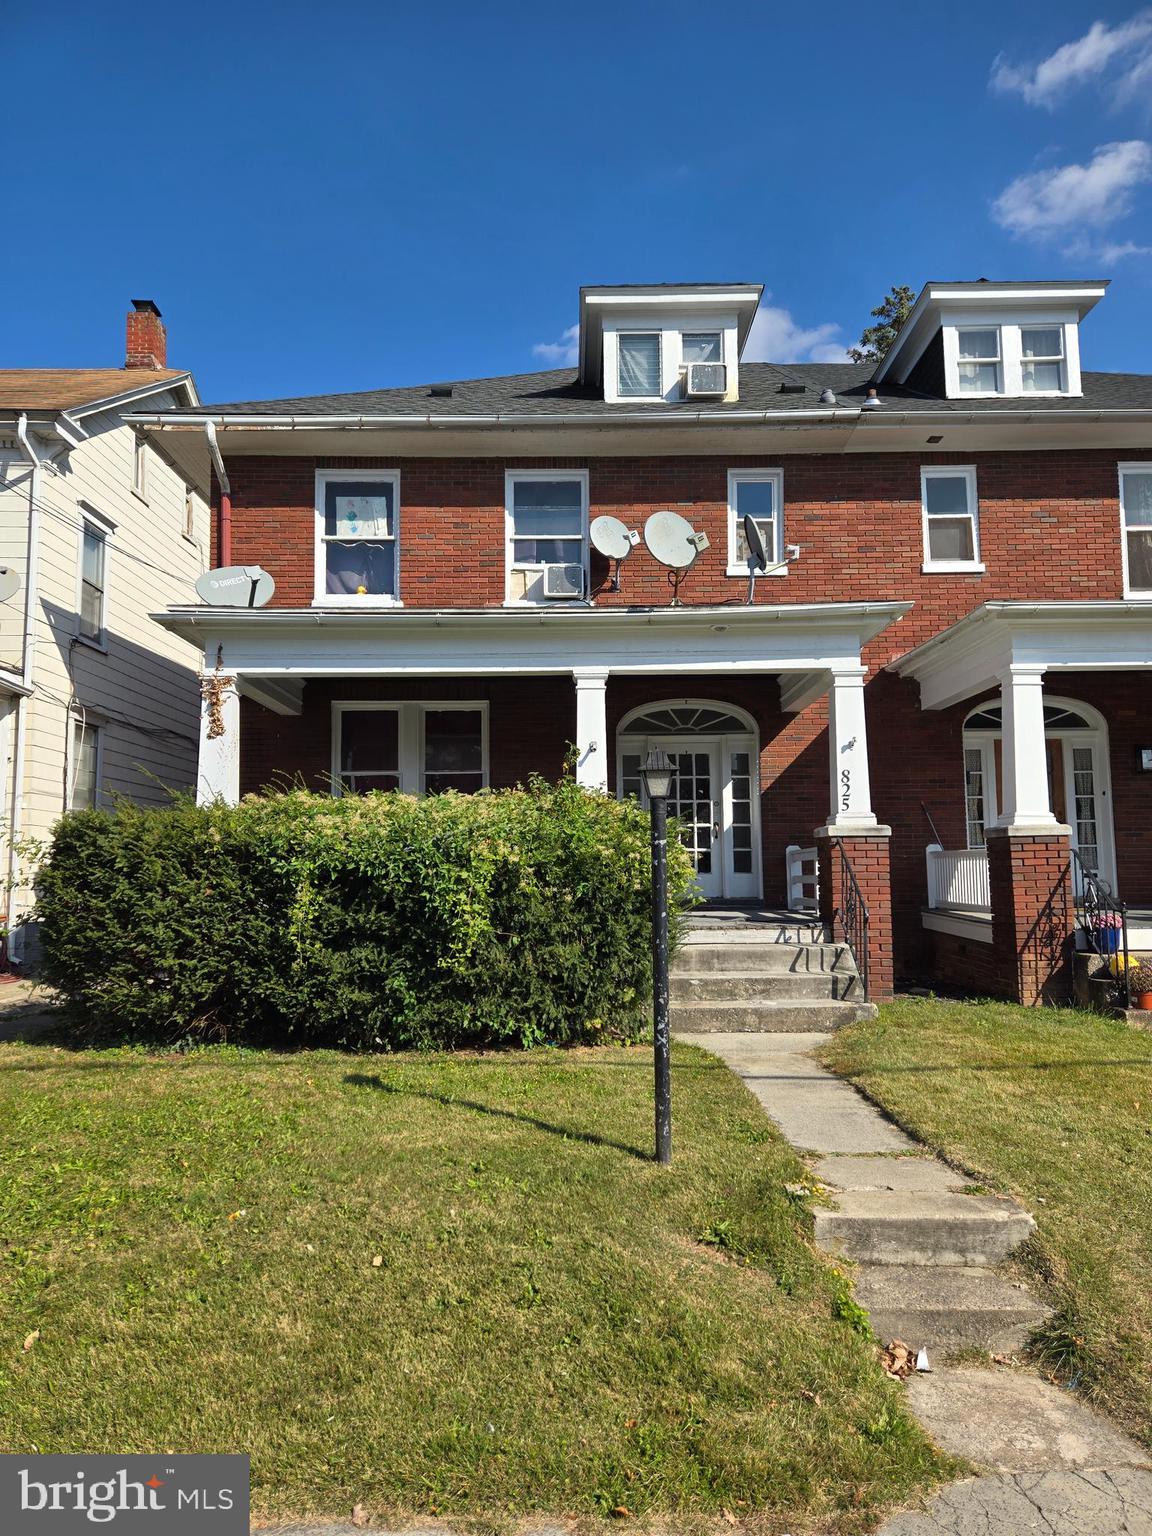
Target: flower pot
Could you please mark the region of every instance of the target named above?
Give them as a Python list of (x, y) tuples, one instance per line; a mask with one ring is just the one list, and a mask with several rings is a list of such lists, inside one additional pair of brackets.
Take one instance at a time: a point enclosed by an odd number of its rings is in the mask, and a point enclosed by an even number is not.
[(1138, 1009), (1152, 1012), (1152, 992), (1144, 992), (1134, 996), (1133, 1001), (1133, 1005)]

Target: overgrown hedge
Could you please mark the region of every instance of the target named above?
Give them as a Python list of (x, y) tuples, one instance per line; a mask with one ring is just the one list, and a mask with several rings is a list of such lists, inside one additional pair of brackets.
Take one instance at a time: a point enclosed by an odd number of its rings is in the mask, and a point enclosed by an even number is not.
[[(62, 819), (38, 882), (44, 978), (63, 993), (73, 1021), (94, 1036), (159, 1041), (226, 1039), (238, 1042), (336, 1046), (360, 1050), (491, 1043), (583, 1042), (632, 1036), (642, 1027), (651, 986), (649, 819), (634, 805), (587, 793), (567, 782), (468, 796), (449, 794), (418, 800), (392, 793), (337, 799), (300, 790), (248, 798), (242, 804), (78, 812)], [(687, 892), (690, 874), (685, 857), (673, 841), (670, 880), (674, 900)]]

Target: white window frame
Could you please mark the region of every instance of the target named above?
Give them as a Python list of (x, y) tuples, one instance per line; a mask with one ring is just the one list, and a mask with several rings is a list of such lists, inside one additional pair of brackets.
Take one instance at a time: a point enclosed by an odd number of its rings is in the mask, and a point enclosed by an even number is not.
[(73, 711), (69, 711), (66, 747), (67, 781), (67, 810), (78, 809), (75, 802), (79, 761), (76, 749), (76, 730), (91, 730), (95, 736), (95, 780), (92, 809), (99, 809), (102, 791), (104, 736), (103, 723)]
[[(615, 351), (615, 400), (622, 402), (642, 402), (661, 401), (665, 398), (662, 390), (665, 369), (664, 342), (664, 328), (636, 327), (622, 327), (616, 332)], [(621, 344), (625, 339), (648, 337), (655, 338), (657, 342), (658, 366), (657, 370), (658, 390), (655, 394), (642, 395), (626, 393), (621, 389)]]
[(742, 482), (774, 484), (776, 514), (774, 518), (775, 549), (767, 551), (770, 569), (761, 575), (784, 577), (788, 576), (788, 567), (782, 563), (784, 547), (784, 518), (783, 473), (781, 468), (769, 468), (729, 469), (727, 477), (727, 576), (749, 578), (749, 563), (738, 558), (738, 531), (737, 486)]
[[(976, 467), (972, 465), (921, 465), (922, 548), (923, 554), (922, 573), (984, 572), (986, 568), (981, 559), (979, 504)], [(930, 479), (963, 478), (967, 481), (968, 515), (972, 523), (974, 559), (968, 560), (939, 560), (932, 557), (929, 539), (930, 517), (927, 507), (927, 485)], [(954, 518), (964, 515), (957, 513), (933, 515), (940, 518)]]
[[(1005, 393), (1004, 327), (998, 323), (986, 324), (971, 323), (956, 327), (955, 335), (956, 347), (956, 374), (957, 396), (961, 398), (999, 397)], [(968, 390), (963, 388), (960, 377), (960, 369), (969, 362), (984, 366), (992, 363), (996, 369), (997, 387), (993, 390)], [(994, 332), (996, 337), (996, 356), (962, 357), (960, 350), (961, 339), (964, 333), (987, 331)]]
[[(1118, 463), (1118, 490), (1120, 533), (1123, 581), (1123, 594), (1126, 599), (1142, 601), (1152, 601), (1152, 588), (1132, 588), (1130, 581), (1128, 551), (1128, 528), (1125, 504), (1125, 476), (1130, 473), (1142, 473), (1152, 475), (1152, 462), (1127, 461)], [(1138, 527), (1147, 527), (1152, 529), (1152, 525), (1134, 525)]]
[[(589, 471), (585, 469), (514, 469), (505, 471), (505, 606), (524, 607), (562, 606), (565, 601), (574, 603), (586, 601), (589, 591)], [(514, 487), (516, 482), (575, 481), (581, 486), (581, 527), (580, 531), (581, 557), (578, 563), (582, 564), (584, 597), (571, 599), (517, 598), (512, 597), (511, 579), (514, 571), (543, 573), (545, 563), (517, 564), (514, 558)], [(576, 535), (561, 535), (572, 539)]]
[(133, 431), (132, 491), (141, 501), (148, 502), (148, 479), (147, 440), (144, 434)]
[[(1020, 384), (1021, 394), (1030, 397), (1058, 397), (1067, 394), (1068, 374), (1068, 352), (1066, 326), (1058, 322), (1046, 323), (1021, 323), (1018, 329), (1020, 365)], [(1023, 349), (1024, 332), (1039, 330), (1054, 330), (1060, 335), (1060, 355), (1049, 355), (1026, 358)], [(1024, 370), (1029, 363), (1058, 364), (1060, 384), (1056, 389), (1029, 389), (1024, 382)]]
[[(315, 476), (314, 585), (313, 607), (330, 607), (389, 608), (403, 606), (400, 596), (401, 586), (400, 531), (401, 509), (399, 468), (362, 470), (345, 468), (317, 470)], [(391, 594), (329, 594), (326, 590), (327, 575), (326, 558), (325, 511), (326, 491), (329, 483), (349, 482), (391, 484), (393, 489), (392, 541), (394, 545), (394, 579), (395, 593)]]
[(481, 771), (482, 789), (490, 785), (489, 704), (487, 700), (406, 700), (380, 699), (376, 700), (340, 700), (332, 702), (330, 780), (332, 797), (341, 798), (345, 792), (341, 780), (342, 719), (347, 712), (392, 711), (398, 715), (398, 756), (399, 792), (423, 797), (426, 793), (424, 715), (430, 711), (480, 712), (482, 756)]
[[(92, 508), (82, 504), (79, 508), (80, 527), (77, 551), (75, 608), (76, 614), (76, 636), (78, 643), (102, 652), (107, 652), (109, 597), (110, 547), (115, 525)], [(100, 634), (95, 638), (82, 632), (82, 603), (84, 580), (84, 534), (89, 529), (101, 537), (103, 544), (103, 581), (100, 616)]]

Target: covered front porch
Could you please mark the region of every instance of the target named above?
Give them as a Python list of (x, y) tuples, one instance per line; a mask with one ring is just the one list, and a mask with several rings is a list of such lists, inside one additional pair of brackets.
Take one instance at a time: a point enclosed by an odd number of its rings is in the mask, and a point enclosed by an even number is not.
[(1152, 951), (1152, 734), (1152, 607), (1139, 602), (990, 603), (892, 665), (895, 672), (918, 682), (922, 709), (952, 715), (961, 729), (955, 800), (941, 808), (925, 808), (923, 925), (939, 978), (1008, 992), (1028, 1000), (1057, 995), (1067, 982), (1066, 961), (1071, 946), (1091, 944), (1101, 902), (1125, 908), (1131, 949)]
[[(163, 621), (200, 641), (206, 653), (204, 709), (197, 795), (234, 801), (243, 793), (300, 780), (313, 789), (340, 795), (378, 788), (421, 794), (519, 783), (572, 771), (590, 789), (643, 798), (639, 767), (653, 745), (673, 757), (676, 773), (669, 810), (678, 818), (707, 902), (786, 904), (788, 845), (884, 837), (872, 804), (861, 648), (907, 608), (902, 603), (625, 611), (478, 610), (467, 613), (179, 609)], [(872, 894), (876, 934), (890, 954), (887, 878)]]

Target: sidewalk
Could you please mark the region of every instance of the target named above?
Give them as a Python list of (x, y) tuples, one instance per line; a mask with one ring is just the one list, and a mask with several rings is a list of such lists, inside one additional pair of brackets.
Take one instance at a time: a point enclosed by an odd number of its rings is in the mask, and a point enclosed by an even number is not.
[[(817, 1240), (824, 1248), (860, 1262), (873, 1283), (858, 1288), (859, 1300), (871, 1310), (872, 1294), (885, 1293), (885, 1315), (892, 1311), (890, 1292), (874, 1284), (876, 1274), (912, 1276), (923, 1289), (947, 1290), (960, 1274), (969, 1277), (966, 1305), (978, 1325), (1003, 1302), (1004, 1282), (991, 1267), (1027, 1233), (1032, 1220), (1017, 1204), (964, 1194), (964, 1177), (926, 1153), (850, 1086), (811, 1059), (826, 1035), (744, 1034), (692, 1036), (690, 1042), (713, 1052), (739, 1075), (795, 1148), (817, 1160), (817, 1175), (833, 1184), (838, 1211), (817, 1213)], [(1022, 1368), (943, 1368), (930, 1359), (931, 1371), (907, 1380), (908, 1407), (938, 1444), (987, 1472), (942, 1489), (924, 1510), (899, 1513), (883, 1526), (877, 1536), (1094, 1536), (1152, 1536), (1152, 1457), (1075, 1397)], [(941, 1316), (905, 1308), (904, 1316)]]

